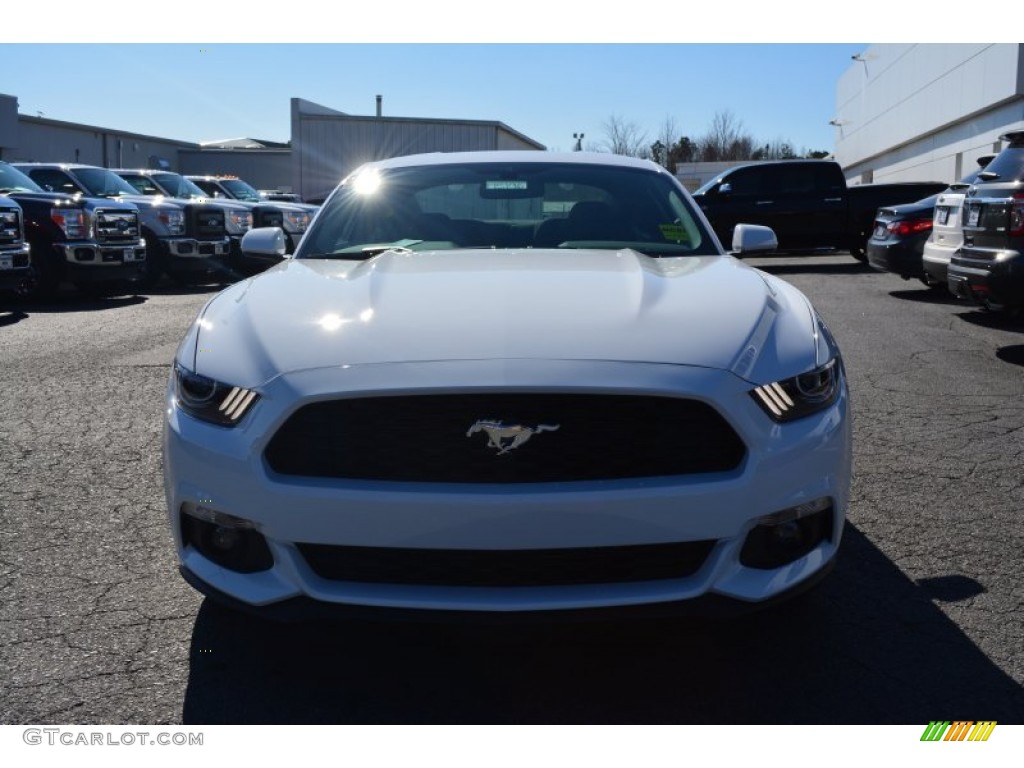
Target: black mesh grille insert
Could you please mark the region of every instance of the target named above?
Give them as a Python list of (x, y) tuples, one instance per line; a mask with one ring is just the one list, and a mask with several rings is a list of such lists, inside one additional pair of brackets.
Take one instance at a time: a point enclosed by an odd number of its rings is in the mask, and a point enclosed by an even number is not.
[(685, 578), (699, 570), (714, 546), (714, 541), (605, 547), (531, 550), (437, 550), (363, 547), (298, 544), (298, 548), (312, 570), (321, 578), (337, 581), (418, 585), (521, 587), (617, 583)]
[(536, 483), (667, 476), (735, 470), (746, 454), (741, 439), (715, 409), (699, 401), (666, 397), (556, 393), (496, 393), (490, 394), (428, 395), (358, 398), (318, 402), (301, 407), (274, 435), (264, 455), (271, 469), (285, 475), (395, 481), (471, 483)]
[(194, 237), (222, 236), (226, 233), (225, 216), (223, 209), (210, 206), (204, 206), (190, 205), (187, 225), (189, 234)]
[(280, 209), (260, 206), (253, 209), (255, 226), (260, 227), (283, 227), (283, 214)]

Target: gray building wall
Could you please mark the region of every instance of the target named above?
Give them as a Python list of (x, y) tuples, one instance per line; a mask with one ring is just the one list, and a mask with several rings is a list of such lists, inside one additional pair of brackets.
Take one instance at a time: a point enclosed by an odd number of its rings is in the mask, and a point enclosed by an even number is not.
[(854, 61), (837, 84), (836, 136), (835, 155), (851, 183), (890, 182), (920, 180), (955, 181), (976, 167), (976, 157), (1000, 150), (999, 134), (1024, 127), (1024, 46), (1017, 44), (890, 44), (871, 46)]
[(292, 98), (293, 189), (305, 197), (321, 196), (333, 189), (344, 177), (362, 163), (372, 160), (420, 153), (494, 150), (498, 149), (539, 150), (545, 147), (500, 123), (491, 121), (471, 121), (347, 115), (301, 99)]
[(258, 189), (280, 189), (291, 192), (292, 172), (292, 150), (267, 149), (249, 150), (242, 149), (228, 150), (204, 150), (181, 150), (179, 156), (181, 173), (199, 175), (233, 175), (241, 178)]
[(0, 94), (0, 159), (5, 160), (9, 158), (9, 149), (14, 147), (18, 142), (18, 115), (17, 110), (18, 104), (16, 96)]
[(77, 162), (107, 167), (149, 167), (150, 157), (159, 157), (168, 161), (171, 170), (178, 170), (178, 154), (181, 149), (198, 148), (196, 144), (85, 125), (23, 115), (19, 115), (17, 145), (4, 151), (4, 160), (52, 162)]

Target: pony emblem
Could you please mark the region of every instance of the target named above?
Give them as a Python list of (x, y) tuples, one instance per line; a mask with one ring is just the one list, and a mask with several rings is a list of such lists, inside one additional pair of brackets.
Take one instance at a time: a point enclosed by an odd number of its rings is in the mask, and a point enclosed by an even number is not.
[(504, 425), (501, 421), (493, 420), (479, 420), (469, 428), (466, 436), (469, 437), (482, 430), (488, 435), (488, 446), (498, 450), (497, 455), (503, 455), (524, 444), (535, 434), (559, 430), (560, 425), (539, 425), (533, 428), (522, 425)]

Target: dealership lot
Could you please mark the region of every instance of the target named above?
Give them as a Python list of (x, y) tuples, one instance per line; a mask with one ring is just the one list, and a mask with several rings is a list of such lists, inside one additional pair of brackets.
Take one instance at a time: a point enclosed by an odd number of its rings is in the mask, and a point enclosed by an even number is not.
[(214, 288), (97, 301), (69, 296), (0, 313), (0, 723), (407, 722), (924, 723), (937, 718), (1024, 722), (1024, 584), (1024, 481), (1024, 322), (999, 319), (886, 274), (874, 273), (847, 256), (750, 260), (794, 283), (815, 302), (843, 348), (850, 377), (856, 427), (853, 499), (838, 566), (819, 591), (798, 603), (732, 621), (659, 620), (554, 626), (395, 625), (368, 621), (330, 627), (281, 627), (226, 613), (204, 601), (179, 578), (165, 518), (159, 456), (162, 398), (171, 358), (184, 329)]

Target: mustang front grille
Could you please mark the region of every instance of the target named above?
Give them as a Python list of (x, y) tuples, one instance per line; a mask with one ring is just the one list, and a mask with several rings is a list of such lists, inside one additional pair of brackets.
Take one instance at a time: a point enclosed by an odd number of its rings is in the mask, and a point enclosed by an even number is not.
[(497, 393), (493, 394), (428, 395), (357, 398), (317, 402), (301, 407), (273, 436), (264, 454), (270, 468), (281, 475), (390, 481), (468, 483), (538, 483), (633, 478), (726, 472), (739, 467), (747, 451), (739, 436), (713, 407), (699, 401), (672, 397), (559, 393)]
[(621, 583), (684, 578), (692, 575), (700, 568), (715, 545), (714, 540), (697, 542), (580, 548), (529, 550), (450, 550), (386, 548), (298, 544), (298, 549), (312, 570), (321, 578), (336, 581), (417, 585), (487, 587), (518, 587)]

